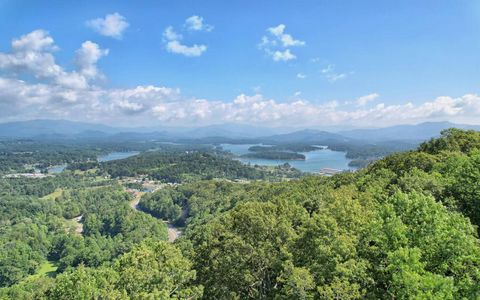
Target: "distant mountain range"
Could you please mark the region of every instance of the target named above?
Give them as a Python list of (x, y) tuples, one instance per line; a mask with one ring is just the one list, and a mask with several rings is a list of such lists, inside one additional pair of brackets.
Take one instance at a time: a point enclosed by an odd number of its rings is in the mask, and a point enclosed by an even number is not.
[(264, 137), (261, 139), (268, 144), (269, 142), (277, 144), (288, 143), (294, 143), (313, 144), (320, 143), (328, 141), (342, 141), (346, 142), (351, 139), (339, 134), (325, 131), (308, 129), (303, 129), (305, 130), (296, 131), (284, 134), (281, 134)]
[(456, 124), (448, 122), (426, 122), (415, 125), (401, 125), (376, 129), (359, 129), (337, 132), (341, 135), (353, 139), (362, 139), (372, 141), (397, 140), (422, 141), (439, 135), (442, 130), (454, 127), (456, 128), (467, 129), (480, 130), (480, 126), (459, 124)]
[(194, 140), (211, 143), (220, 143), (234, 140), (248, 142), (258, 142), (279, 144), (284, 143), (299, 143), (310, 144), (326, 142), (343, 142), (360, 141), (372, 143), (387, 141), (405, 141), (416, 142), (425, 140), (439, 135), (442, 130), (453, 127), (467, 129), (480, 130), (480, 126), (457, 124), (446, 122), (430, 122), (413, 125), (403, 125), (374, 129), (358, 129), (333, 132), (311, 129), (307, 129), (290, 132), (283, 128), (269, 128), (246, 125), (225, 124), (194, 128), (157, 127), (121, 128), (98, 124), (60, 120), (33, 120), (4, 123), (0, 123), (0, 138), (60, 139), (75, 139), (79, 140), (88, 139), (95, 140), (99, 139), (116, 140), (154, 140), (171, 141)]
[(38, 136), (51, 135), (56, 135), (69, 136), (81, 134), (95, 133), (110, 134), (118, 132), (118, 129), (104, 125), (70, 121), (64, 120), (31, 120), (29, 121), (23, 121), (4, 123), (0, 123), (0, 137), (11, 137), (30, 138)]

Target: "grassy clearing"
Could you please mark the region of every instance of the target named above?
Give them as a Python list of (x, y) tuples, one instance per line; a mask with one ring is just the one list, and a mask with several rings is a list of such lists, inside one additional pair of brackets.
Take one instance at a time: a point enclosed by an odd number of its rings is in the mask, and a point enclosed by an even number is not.
[(42, 199), (47, 200), (54, 200), (58, 197), (63, 193), (63, 190), (61, 188), (57, 188), (55, 191), (50, 194), (46, 195), (47, 196), (42, 197)]
[(31, 280), (43, 277), (53, 277), (56, 275), (57, 267), (54, 263), (50, 261), (46, 261), (39, 267), (36, 273), (29, 276), (24, 279), (25, 281), (30, 280)]

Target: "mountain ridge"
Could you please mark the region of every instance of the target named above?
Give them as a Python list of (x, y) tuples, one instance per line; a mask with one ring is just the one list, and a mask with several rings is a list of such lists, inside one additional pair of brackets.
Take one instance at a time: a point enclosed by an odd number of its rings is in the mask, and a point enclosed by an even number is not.
[(125, 128), (92, 123), (63, 120), (41, 119), (0, 123), (0, 137), (7, 138), (26, 138), (41, 139), (46, 137), (72, 139), (97, 139), (106, 138), (110, 139), (117, 138), (123, 140), (130, 138), (135, 139), (188, 140), (221, 140), (222, 138), (232, 140), (258, 140), (263, 142), (282, 143), (315, 143), (325, 141), (364, 141), (375, 142), (401, 140), (415, 141), (426, 140), (438, 136), (442, 130), (452, 127), (468, 129), (480, 130), (480, 125), (457, 124), (448, 122), (426, 122), (413, 125), (399, 125), (381, 128), (344, 130), (335, 132), (309, 128), (297, 130), (289, 130), (285, 128), (276, 128), (260, 127), (249, 125), (221, 124), (192, 128), (160, 127), (161, 126), (151, 127)]

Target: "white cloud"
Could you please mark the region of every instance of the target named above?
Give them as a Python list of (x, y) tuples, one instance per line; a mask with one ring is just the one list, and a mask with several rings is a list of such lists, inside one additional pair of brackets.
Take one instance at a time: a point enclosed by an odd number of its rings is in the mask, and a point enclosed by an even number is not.
[(180, 90), (164, 87), (158, 87), (150, 85), (148, 86), (137, 86), (136, 88), (128, 89), (106, 90), (103, 96), (110, 102), (110, 108), (114, 110), (118, 108), (121, 112), (128, 114), (132, 114), (147, 111), (153, 109), (153, 107), (159, 103), (179, 100)]
[[(252, 95), (241, 94), (233, 99), (225, 101), (202, 99), (184, 96), (178, 89), (151, 85), (132, 88), (109, 89), (89, 84), (90, 77), (99, 77), (100, 72), (95, 65), (99, 58), (108, 54), (106, 50), (91, 42), (85, 42), (77, 52), (77, 71), (68, 72), (55, 63), (53, 52), (56, 48), (53, 39), (45, 31), (36, 31), (13, 40), (11, 53), (0, 53), (0, 120), (5, 121), (40, 118), (65, 118), (73, 120), (97, 122), (127, 126), (133, 124), (146, 126), (160, 124), (192, 126), (234, 122), (270, 126), (318, 127), (340, 125), (349, 126), (383, 126), (430, 121), (442, 121), (447, 120), (452, 122), (478, 124), (480, 112), (480, 95), (470, 94), (459, 97), (444, 96), (418, 104), (409, 103), (392, 105), (381, 103), (371, 107), (365, 105), (379, 97), (376, 93), (349, 100), (350, 103), (356, 102), (358, 106), (349, 109), (335, 101), (316, 103), (304, 99), (298, 91), (287, 101), (279, 101), (265, 97), (259, 93)], [(46, 69), (39, 68), (38, 63)]]
[(244, 123), (272, 126), (283, 126), (316, 127), (338, 125), (365, 126), (386, 126), (399, 124), (446, 120), (469, 123), (479, 123), (478, 118), (480, 111), (480, 95), (467, 95), (458, 98), (440, 97), (432, 101), (417, 105), (410, 103), (399, 105), (390, 105), (380, 104), (370, 109), (359, 109), (351, 111), (340, 110), (338, 103), (334, 101), (323, 104), (314, 104), (305, 100), (297, 99), (291, 102), (280, 103), (272, 99), (265, 99), (262, 95), (258, 94), (251, 96), (241, 94), (231, 102), (211, 101), (200, 99), (195, 99), (187, 101), (163, 103), (153, 108), (154, 114), (160, 121), (175, 124), (207, 124), (223, 122)]
[(184, 55), (188, 57), (197, 57), (201, 55), (207, 50), (207, 46), (203, 45), (199, 45), (195, 44), (191, 46), (187, 46), (182, 44), (178, 41), (176, 40), (172, 40), (174, 41), (169, 41), (166, 46), (167, 50), (172, 53), (180, 54)]
[(88, 41), (82, 44), (82, 48), (78, 50), (76, 59), (78, 70), (69, 72), (66, 71), (56, 63), (53, 53), (59, 48), (54, 44), (53, 38), (45, 30), (36, 30), (12, 41), (11, 48), (11, 52), (7, 53), (0, 52), (0, 68), (17, 76), (28, 75), (32, 75), (39, 80), (46, 80), (62, 86), (80, 89), (84, 89), (88, 87), (89, 81), (96, 78), (98, 74), (96, 67), (96, 63), (100, 57), (106, 55), (109, 51), (100, 49), (97, 44)]
[(329, 82), (335, 82), (339, 80), (345, 79), (347, 76), (347, 74), (345, 73), (340, 73), (336, 74), (329, 74), (326, 76)]
[(80, 90), (52, 84), (33, 84), (19, 80), (0, 77), (0, 117), (3, 121), (24, 118), (66, 118), (77, 120), (99, 122), (121, 125), (150, 125), (158, 123), (172, 125), (193, 126), (223, 123), (244, 123), (268, 126), (318, 127), (339, 125), (352, 126), (383, 126), (430, 121), (441, 121), (445, 120), (464, 123), (479, 123), (480, 107), (480, 95), (470, 94), (456, 98), (444, 96), (421, 104), (408, 103), (396, 105), (387, 105), (382, 103), (370, 108), (361, 107), (351, 110), (346, 110), (335, 101), (318, 104), (300, 98), (301, 94), (296, 92), (292, 101), (282, 102), (267, 98), (260, 94), (249, 95), (241, 94), (229, 102), (185, 97), (175, 88), (152, 86), (140, 86), (130, 89), (107, 89), (91, 88)]
[(196, 57), (200, 56), (207, 50), (207, 46), (202, 44), (198, 45), (196, 44), (189, 46), (182, 43), (183, 36), (174, 31), (173, 26), (169, 26), (164, 30), (163, 35), (164, 41), (166, 44), (165, 46), (167, 51), (173, 53), (177, 54), (181, 54), (188, 57)]
[(97, 61), (102, 57), (108, 55), (109, 51), (108, 49), (101, 49), (98, 44), (94, 43), (90, 41), (85, 41), (87, 42), (82, 43), (81, 48), (76, 51), (75, 63), (77, 66), (79, 73), (83, 75), (86, 79), (95, 79), (103, 76), (99, 72), (96, 65)]
[(171, 41), (175, 40), (179, 40), (183, 39), (183, 36), (179, 34), (174, 31), (172, 26), (168, 26), (165, 30), (164, 29), (163, 36), (166, 40)]
[(40, 78), (52, 77), (57, 75), (62, 72), (61, 66), (56, 65), (54, 57), (51, 53), (57, 49), (54, 43), (53, 37), (52, 39), (45, 30), (35, 30), (30, 33), (13, 40), (11, 44), (11, 53), (0, 53), (0, 68), (4, 69), (8, 69), (16, 73), (27, 72), (31, 72), (35, 77)]
[(296, 59), (296, 56), (290, 52), (290, 49), (285, 49), (287, 50), (281, 51), (278, 50), (271, 53), (272, 59), (275, 61), (287, 61), (291, 60)]
[(307, 78), (307, 75), (303, 73), (297, 73), (296, 77), (299, 79), (303, 79)]
[(323, 74), (323, 75), (330, 83), (334, 83), (340, 80), (342, 80), (346, 78), (350, 75), (354, 74), (353, 70), (347, 73), (339, 73), (335, 72), (335, 65), (331, 64), (330, 64), (328, 65), (319, 71)]
[(58, 49), (54, 44), (53, 38), (49, 36), (47, 31), (41, 30), (35, 30), (30, 33), (25, 35), (24, 35), (17, 39), (13, 39), (11, 46), (14, 52), (38, 51), (49, 50), (54, 50)]
[(378, 93), (372, 93), (358, 98), (356, 101), (357, 106), (365, 106), (366, 104), (375, 100), (380, 96)]
[(185, 26), (188, 30), (197, 31), (205, 31), (209, 32), (213, 30), (214, 28), (213, 26), (205, 23), (203, 17), (197, 16), (198, 15), (193, 15), (185, 20)]
[(123, 34), (124, 30), (129, 27), (129, 24), (123, 16), (117, 13), (112, 13), (114, 14), (109, 14), (104, 17), (106, 18), (99, 18), (87, 21), (86, 24), (89, 27), (93, 29), (100, 34), (106, 36), (118, 39), (121, 39)]
[(293, 38), (290, 34), (286, 34), (285, 31), (286, 26), (283, 23), (275, 27), (271, 27), (267, 29), (269, 36), (263, 36), (260, 43), (258, 45), (259, 48), (264, 50), (274, 61), (286, 61), (296, 59), (296, 57), (291, 51), (288, 47), (303, 46), (306, 44), (304, 41), (298, 40)]
[(299, 40), (294, 39), (290, 34), (288, 34), (284, 33), (286, 27), (284, 24), (280, 24), (279, 26), (273, 27), (267, 29), (273, 36), (277, 38), (278, 41), (280, 41), (283, 47), (300, 46), (304, 46), (306, 42)]

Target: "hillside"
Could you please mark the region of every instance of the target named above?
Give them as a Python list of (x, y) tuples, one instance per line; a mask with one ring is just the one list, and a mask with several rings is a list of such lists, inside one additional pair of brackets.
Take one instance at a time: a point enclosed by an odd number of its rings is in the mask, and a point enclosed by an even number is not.
[(471, 129), (476, 130), (480, 130), (480, 126), (459, 124), (455, 124), (448, 122), (426, 122), (415, 125), (402, 125), (383, 128), (371, 129), (359, 129), (337, 132), (341, 135), (353, 139), (360, 139), (372, 141), (404, 140), (405, 141), (421, 141), (439, 136), (441, 131), (450, 128)]
[[(172, 244), (165, 242), (164, 230), (150, 218), (147, 223), (158, 231), (151, 237), (146, 227), (132, 227), (132, 221), (141, 215), (132, 214), (126, 200), (114, 214), (104, 215), (106, 207), (116, 208), (127, 196), (118, 188), (100, 188), (98, 196), (94, 190), (63, 193), (56, 209), (43, 200), (30, 199), (42, 211), (40, 215), (58, 214), (64, 205), (72, 207), (66, 217), (71, 218), (74, 210), (87, 212), (84, 224), (85, 236), (75, 237), (76, 243), (94, 243), (94, 248), (85, 246), (59, 251), (64, 247), (60, 240), (43, 240), (42, 235), (35, 235), (39, 242), (29, 245), (25, 239), (27, 230), (19, 223), (2, 233), (3, 245), (22, 243), (3, 251), (2, 264), (12, 267), (0, 269), (3, 288), (0, 296), (14, 299), (19, 297), (62, 299), (76, 297), (125, 299), (139, 297), (164, 298), (221, 299), (233, 298), (248, 299), (477, 299), (480, 295), (480, 246), (478, 236), (480, 197), (480, 132), (448, 129), (438, 138), (424, 142), (417, 150), (391, 155), (355, 173), (343, 173), (332, 177), (312, 176), (285, 182), (271, 183), (263, 181), (238, 183), (220, 180), (197, 181), (166, 187), (144, 195), (138, 204), (145, 213), (185, 227), (183, 235)], [(29, 252), (21, 251), (22, 247), (35, 247), (35, 253), (46, 255), (51, 259), (60, 256), (60, 267), (55, 278), (39, 276), (23, 281), (14, 276), (13, 265), (22, 268)], [(18, 195), (2, 200), (2, 219), (14, 224), (13, 212), (16, 219), (29, 216), (33, 222), (46, 222), (26, 207), (17, 206), (15, 213), (10, 209), (12, 201), (20, 201), (23, 191), (18, 190)], [(105, 257), (119, 242), (128, 247), (125, 253)], [(124, 233), (108, 243), (99, 237), (117, 235), (119, 230)], [(133, 245), (127, 244), (137, 233), (143, 236)], [(97, 208), (93, 196), (105, 203)], [(98, 264), (98, 258), (111, 263)], [(62, 238), (66, 242), (71, 238), (67, 235)], [(4, 180), (3, 185), (15, 182)], [(67, 183), (72, 187), (81, 183)], [(122, 223), (116, 227), (114, 219)], [(15, 236), (7, 233), (16, 230)]]

